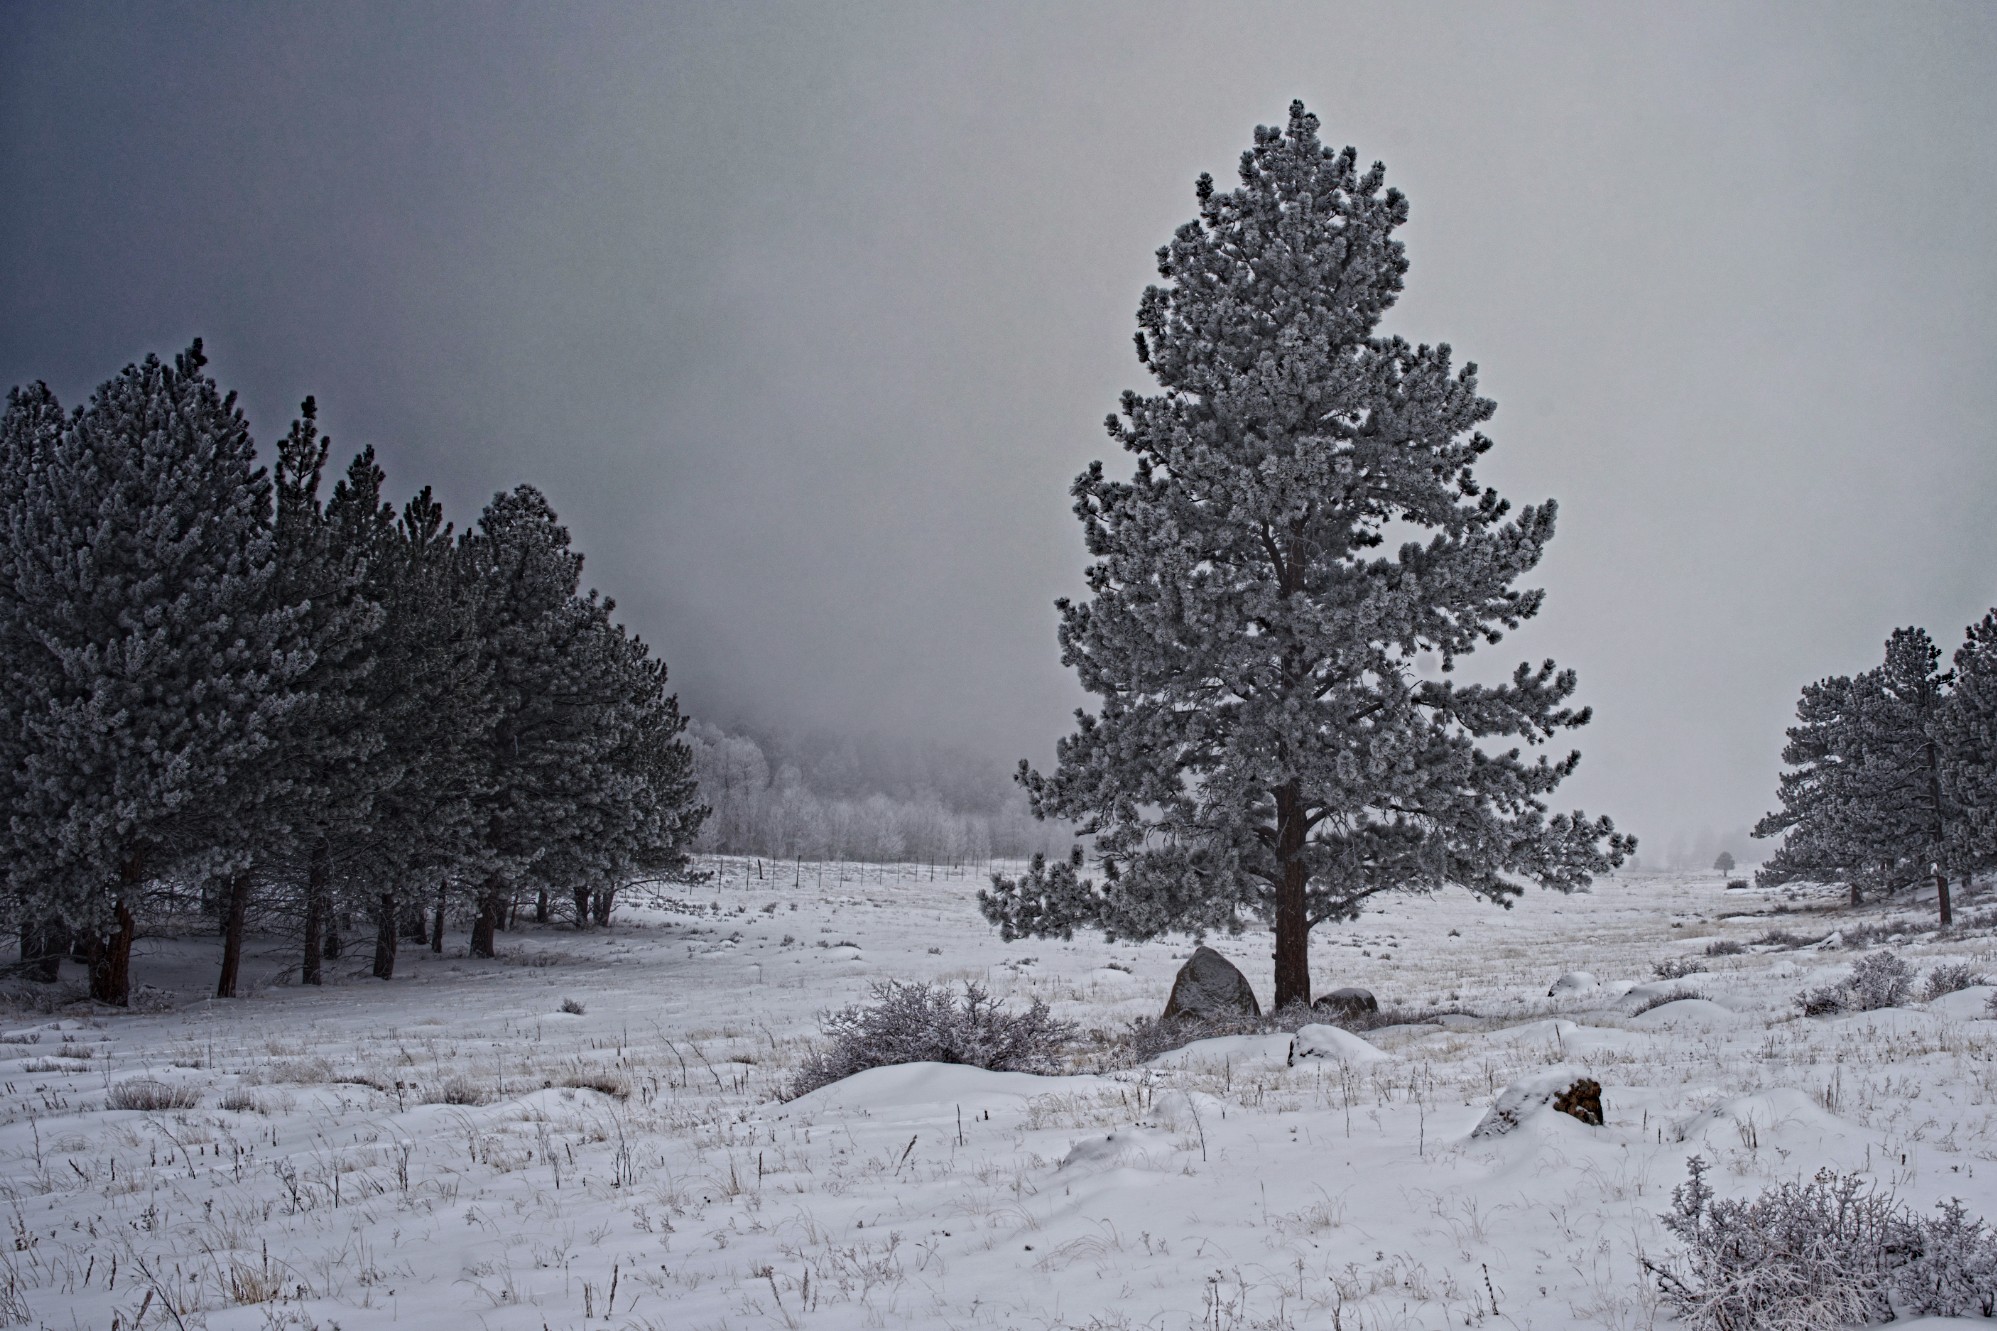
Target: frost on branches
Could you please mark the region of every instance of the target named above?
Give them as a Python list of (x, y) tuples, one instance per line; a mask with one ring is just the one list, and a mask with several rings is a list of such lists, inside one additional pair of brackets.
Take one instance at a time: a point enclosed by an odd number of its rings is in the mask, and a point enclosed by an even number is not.
[(1635, 845), (1605, 818), (1549, 813), (1545, 800), (1579, 760), (1520, 754), (1589, 718), (1569, 705), (1576, 678), (1549, 661), (1491, 687), (1420, 677), (1416, 664), (1431, 654), (1442, 669), (1538, 612), (1541, 592), (1514, 588), (1554, 534), (1554, 503), (1512, 510), (1471, 471), (1492, 442), (1476, 429), (1495, 409), (1477, 393), (1474, 365), (1452, 371), (1449, 350), (1375, 335), (1408, 266), (1394, 231), (1408, 216), (1404, 196), (1383, 186), (1384, 170), (1320, 143), (1317, 119), (1294, 102), (1287, 129), (1259, 128), (1232, 193), (1198, 180), (1199, 213), (1157, 256), (1166, 285), (1146, 290), (1136, 347), (1159, 391), (1126, 394), (1108, 432), (1136, 458), (1134, 478), (1116, 482), (1095, 462), (1072, 488), (1092, 559), (1087, 600), (1059, 603), (1064, 659), (1101, 703), (1060, 746), (1054, 772), (1020, 771), (1036, 814), (1073, 819), (1094, 838), (1102, 877), (1085, 880), (1078, 859), (995, 879), (980, 904), (1008, 938), (1094, 928), (1125, 937), (1274, 925), (1276, 1005), (1309, 1000), (1307, 933), (1318, 922), (1349, 918), (1373, 895), (1457, 885), (1504, 903), (1528, 880), (1565, 891), (1620, 863)]

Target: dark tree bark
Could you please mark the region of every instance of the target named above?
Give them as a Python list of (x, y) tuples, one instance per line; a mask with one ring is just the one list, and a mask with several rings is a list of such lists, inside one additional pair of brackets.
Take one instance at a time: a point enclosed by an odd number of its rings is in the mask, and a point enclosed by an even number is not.
[(398, 940), (398, 913), (396, 895), (392, 892), (382, 892), (379, 897), (377, 908), (377, 929), (372, 973), (377, 979), (388, 980), (393, 976)]
[(1952, 908), (1949, 878), (1945, 871), (1937, 869), (1934, 874), (1938, 895), (1939, 925), (1945, 928), (1952, 926)]
[(430, 948), (433, 954), (442, 955), (446, 920), (448, 890), (446, 885), (439, 884), (432, 932), (430, 938)]
[(577, 886), (571, 889), (576, 918), (575, 927), (579, 930), (587, 930), (590, 924), (590, 895), (587, 887)]
[(402, 936), (409, 941), (420, 944), (428, 942), (429, 926), (421, 898), (414, 893), (399, 894)]
[(244, 871), (232, 876), (225, 890), (222, 905), (224, 931), (222, 956), (216, 991), (218, 998), (234, 998), (237, 993), (251, 881), (249, 873)]
[(472, 929), (468, 955), (480, 958), (490, 958), (496, 955), (495, 944), (495, 933), (502, 915), (505, 903), (502, 894), (502, 885), (495, 879), (488, 879), (479, 896), (479, 908)]
[(615, 900), (616, 888), (603, 888), (592, 895), (592, 917), (597, 927), (608, 927)]
[(301, 970), (301, 983), (314, 986), (323, 984), (322, 959), (326, 954), (324, 948), (324, 931), (327, 923), (328, 903), (325, 848), (323, 841), (313, 851), (309, 862), (306, 892), (303, 948)]
[(1304, 802), (1298, 784), (1292, 780), (1276, 790), (1276, 855), (1280, 877), (1276, 887), (1274, 918), (1274, 1011), (1294, 1003), (1309, 1005), (1311, 999), (1308, 954), (1307, 870), (1303, 858), (1306, 831)]
[(535, 917), (535, 922), (541, 924), (549, 923), (549, 892), (545, 886), (538, 889), (536, 898)]
[(93, 1000), (114, 1006), (129, 1007), (130, 988), (129, 963), (135, 931), (135, 918), (125, 899), (121, 897), (114, 909), (115, 927), (109, 934), (93, 929), (87, 941), (89, 956), (90, 993)]

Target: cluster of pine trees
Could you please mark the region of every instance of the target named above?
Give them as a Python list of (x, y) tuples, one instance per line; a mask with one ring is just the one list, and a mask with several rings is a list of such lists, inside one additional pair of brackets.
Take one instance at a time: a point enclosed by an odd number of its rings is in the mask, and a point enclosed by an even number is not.
[(131, 947), (150, 903), (195, 899), (212, 912), (224, 940), (217, 994), (235, 994), (249, 915), (285, 923), (300, 943), (299, 978), (317, 984), (349, 921), (365, 919), (374, 937), (374, 975), (391, 977), (400, 936), (440, 948), (447, 914), (472, 917), (471, 953), (485, 956), (523, 897), (587, 923), (607, 921), (617, 889), (635, 876), (676, 871), (704, 816), (664, 663), (613, 617), (613, 602), (579, 586), (582, 560), (542, 494), (526, 486), (495, 496), (472, 528), (456, 534), (427, 488), (396, 510), (370, 448), (322, 493), (329, 448), (308, 397), (267, 472), (234, 395), (220, 392), (197, 342), (181, 357), (128, 367), (67, 413), (43, 383), (10, 391), (0, 426), (0, 744), (5, 783), (5, 891), (31, 975), (54, 981), (64, 954), (86, 963), (93, 998), (127, 1004)]
[(1763, 884), (1800, 880), (1848, 884), (1854, 906), (1868, 893), (1885, 894), (1933, 881), (1941, 924), (1952, 923), (1950, 885), (1997, 866), (1997, 609), (1969, 628), (1950, 669), (1942, 669), (1942, 653), (1923, 628), (1903, 628), (1890, 635), (1882, 664), (1857, 675), (1826, 678), (1804, 687), (1785, 749), (1778, 793), (1781, 808), (1760, 820), (1754, 835), (1785, 838), (1757, 876)]

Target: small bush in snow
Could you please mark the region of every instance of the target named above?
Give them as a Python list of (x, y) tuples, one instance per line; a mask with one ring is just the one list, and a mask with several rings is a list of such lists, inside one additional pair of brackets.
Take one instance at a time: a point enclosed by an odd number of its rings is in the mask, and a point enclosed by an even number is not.
[(1747, 949), (1745, 944), (1736, 940), (1728, 939), (1717, 939), (1708, 944), (1704, 952), (1708, 957), (1738, 955), (1745, 953)]
[(107, 1096), (107, 1107), (116, 1110), (136, 1110), (150, 1112), (191, 1109), (199, 1105), (200, 1093), (195, 1087), (181, 1085), (171, 1085), (151, 1078), (140, 1078), (123, 1082), (111, 1088)]
[(1675, 1002), (1700, 998), (1699, 994), (1687, 989), (1679, 989), (1653, 995), (1643, 1001), (1631, 1014), (1634, 1017)]
[(1664, 1297), (1693, 1331), (1821, 1331), (1894, 1317), (1896, 1310), (1930, 1315), (1991, 1314), (1997, 1307), (1997, 1236), (1953, 1200), (1939, 1204), (1937, 1216), (1923, 1218), (1870, 1189), (1856, 1176), (1821, 1170), (1812, 1181), (1783, 1183), (1750, 1200), (1717, 1199), (1705, 1180), (1706, 1162), (1697, 1156), (1687, 1163), (1691, 1178), (1673, 1191), (1673, 1208), (1662, 1217), (1666, 1228), (1686, 1244), (1687, 1253), (1675, 1264), (1646, 1261)]
[(1927, 975), (1924, 987), (1924, 997), (1930, 1000), (1988, 983), (1985, 976), (1968, 963), (1944, 963), (1933, 968)]
[(1814, 1016), (1867, 1011), (1898, 1006), (1907, 1000), (1913, 988), (1913, 971), (1892, 951), (1882, 950), (1866, 955), (1854, 964), (1851, 975), (1840, 983), (1805, 992), (1797, 999), (1804, 1015)]
[(1661, 960), (1654, 964), (1653, 970), (1656, 977), (1661, 980), (1676, 980), (1704, 969), (1698, 961), (1690, 957), (1674, 957)]
[(585, 1014), (587, 1007), (580, 1001), (571, 997), (562, 999), (559, 1009), (564, 1014), (581, 1016)]
[(1045, 1071), (1053, 1069), (1059, 1048), (1073, 1035), (1070, 1024), (1053, 1018), (1044, 1002), (1035, 997), (1024, 1012), (1007, 1010), (980, 985), (967, 981), (960, 1002), (946, 986), (917, 982), (888, 981), (874, 985), (872, 1005), (849, 1007), (822, 1019), (828, 1043), (810, 1055), (789, 1089), (791, 1098), (871, 1068), (923, 1061), (961, 1064), (1002, 1071)]
[(1777, 928), (1766, 931), (1753, 941), (1753, 945), (1793, 949), (1813, 946), (1823, 941), (1827, 935), (1805, 936), (1786, 929)]

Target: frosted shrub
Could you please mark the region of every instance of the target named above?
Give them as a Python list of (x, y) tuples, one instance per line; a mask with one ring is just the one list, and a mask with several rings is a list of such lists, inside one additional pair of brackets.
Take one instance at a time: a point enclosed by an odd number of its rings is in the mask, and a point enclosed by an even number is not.
[(1696, 1156), (1688, 1164), (1690, 1179), (1673, 1191), (1673, 1208), (1662, 1217), (1666, 1227), (1687, 1245), (1685, 1257), (1669, 1265), (1645, 1260), (1664, 1297), (1693, 1331), (1820, 1331), (1895, 1317), (1896, 1311), (1945, 1316), (1979, 1313), (1988, 1317), (1997, 1306), (1997, 1236), (1953, 1199), (1939, 1205), (1935, 1217), (1922, 1218), (1868, 1188), (1859, 1177), (1821, 1169), (1812, 1181), (1783, 1183), (1750, 1200), (1718, 1200), (1705, 1182), (1706, 1161)]
[(1934, 967), (1927, 975), (1924, 987), (1924, 997), (1929, 1000), (1988, 983), (1985, 976), (1968, 963), (1947, 963)]
[(1654, 964), (1653, 971), (1656, 978), (1662, 980), (1676, 980), (1703, 970), (1703, 965), (1696, 959), (1689, 957), (1674, 957), (1661, 960)]
[(1895, 953), (1884, 950), (1866, 955), (1854, 964), (1851, 975), (1840, 983), (1805, 992), (1797, 999), (1803, 1013), (1810, 1016), (1867, 1011), (1898, 1006), (1909, 998), (1913, 985), (1913, 972)]
[(873, 1004), (851, 1006), (822, 1019), (828, 1043), (810, 1055), (789, 1089), (792, 1098), (867, 1069), (923, 1061), (968, 1065), (996, 1071), (1052, 1071), (1059, 1048), (1072, 1036), (1071, 1024), (1053, 1018), (1044, 1002), (1036, 997), (1025, 1011), (1007, 1010), (976, 982), (966, 982), (960, 1001), (947, 987), (921, 982), (886, 981), (873, 985)]

